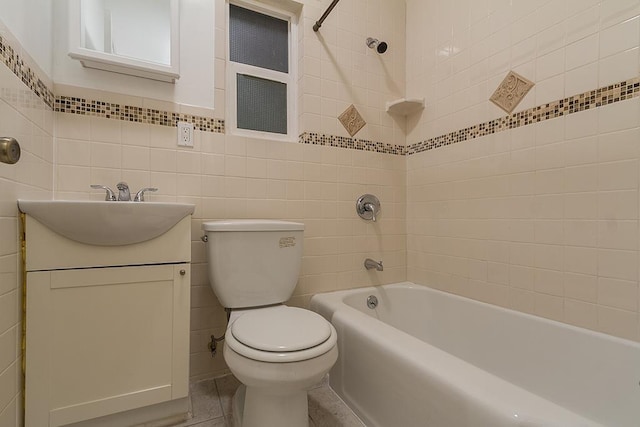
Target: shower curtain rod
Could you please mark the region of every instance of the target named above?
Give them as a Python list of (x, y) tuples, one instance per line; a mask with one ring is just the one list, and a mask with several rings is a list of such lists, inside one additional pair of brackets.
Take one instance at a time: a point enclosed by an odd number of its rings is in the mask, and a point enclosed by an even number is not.
[(323, 14), (319, 20), (314, 24), (313, 28), (314, 32), (317, 32), (322, 25), (322, 24), (327, 17), (328, 16), (339, 1), (340, 0), (333, 0), (332, 2), (327, 9)]

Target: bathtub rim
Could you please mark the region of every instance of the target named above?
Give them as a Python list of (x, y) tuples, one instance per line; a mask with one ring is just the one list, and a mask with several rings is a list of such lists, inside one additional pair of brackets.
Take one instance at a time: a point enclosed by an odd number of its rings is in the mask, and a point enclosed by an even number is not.
[[(346, 297), (363, 293), (365, 300), (367, 295), (379, 293), (381, 289), (416, 289), (422, 292), (430, 292), (448, 297), (458, 301), (463, 301), (477, 306), (484, 307), (549, 325), (561, 327), (581, 334), (585, 333), (592, 336), (609, 341), (615, 344), (626, 345), (634, 347), (640, 351), (640, 342), (620, 337), (570, 324), (536, 315), (477, 300), (457, 294), (445, 291), (425, 285), (416, 284), (408, 281), (403, 282), (324, 292), (314, 294), (310, 301), (310, 310), (317, 312), (321, 314), (328, 319), (343, 305), (347, 306), (370, 319), (371, 317), (357, 308), (350, 305), (345, 302)], [(330, 307), (336, 307), (332, 310), (323, 310), (323, 312), (316, 310), (320, 301), (325, 301), (323, 308), (327, 306), (326, 302), (333, 302)], [(382, 323), (386, 323), (374, 317), (372, 318)], [(324, 315), (325, 312), (329, 313), (329, 317)]]

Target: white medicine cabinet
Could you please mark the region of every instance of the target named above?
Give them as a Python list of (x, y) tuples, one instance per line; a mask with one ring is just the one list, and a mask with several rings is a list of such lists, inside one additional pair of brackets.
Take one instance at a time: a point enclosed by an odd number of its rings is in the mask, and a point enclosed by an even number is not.
[(82, 66), (168, 82), (174, 82), (179, 76), (179, 0), (70, 0), (69, 5), (69, 56), (80, 61)]

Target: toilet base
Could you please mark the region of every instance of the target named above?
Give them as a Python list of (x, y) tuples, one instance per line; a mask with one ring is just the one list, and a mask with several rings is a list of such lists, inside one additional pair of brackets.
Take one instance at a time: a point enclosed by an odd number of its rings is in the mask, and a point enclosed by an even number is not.
[(233, 398), (233, 410), (234, 426), (239, 427), (309, 427), (308, 414), (308, 405), (307, 392), (303, 391), (293, 394), (279, 395), (270, 393), (266, 390), (255, 388), (248, 388), (243, 384), (238, 389)]

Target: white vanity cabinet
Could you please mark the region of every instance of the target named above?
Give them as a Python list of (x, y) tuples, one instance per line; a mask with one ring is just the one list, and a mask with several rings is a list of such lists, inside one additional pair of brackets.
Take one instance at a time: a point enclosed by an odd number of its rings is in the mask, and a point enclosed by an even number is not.
[(100, 246), (76, 242), (57, 234), (29, 215), (24, 215), (24, 253), (26, 276), (25, 427), (63, 426), (74, 423), (89, 426), (115, 425), (126, 426), (184, 415), (187, 411), (189, 338), (191, 231), (189, 214), (165, 233), (148, 241), (122, 246)]

